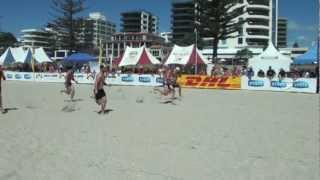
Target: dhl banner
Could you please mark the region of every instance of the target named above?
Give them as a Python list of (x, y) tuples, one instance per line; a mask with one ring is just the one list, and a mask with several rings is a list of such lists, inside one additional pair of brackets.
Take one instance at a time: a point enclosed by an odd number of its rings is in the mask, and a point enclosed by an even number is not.
[(178, 79), (179, 83), (182, 87), (191, 88), (196, 88), (215, 89), (228, 89), (232, 90), (241, 89), (241, 77), (239, 76), (218, 77), (214, 77), (202, 75), (183, 75)]

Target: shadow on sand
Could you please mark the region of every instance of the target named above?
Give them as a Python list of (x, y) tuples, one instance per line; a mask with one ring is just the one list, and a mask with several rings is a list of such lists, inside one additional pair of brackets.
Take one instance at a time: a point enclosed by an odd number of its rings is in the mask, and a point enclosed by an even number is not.
[(167, 100), (160, 102), (160, 104), (167, 104), (178, 105), (172, 100)]
[(19, 109), (17, 108), (5, 108), (3, 113), (1, 114), (6, 114), (10, 112), (11, 111), (17, 111)]
[(82, 99), (76, 99), (72, 100), (64, 100), (64, 102), (81, 102), (85, 100)]
[(108, 113), (115, 111), (112, 109), (108, 109), (103, 112), (97, 111), (93, 111), (99, 114), (110, 114)]

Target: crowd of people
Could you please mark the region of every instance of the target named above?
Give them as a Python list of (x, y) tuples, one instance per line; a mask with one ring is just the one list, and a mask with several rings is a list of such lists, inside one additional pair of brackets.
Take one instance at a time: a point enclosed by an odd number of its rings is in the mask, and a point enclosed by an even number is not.
[(314, 69), (314, 71), (306, 70), (304, 69), (292, 68), (291, 71), (285, 71), (282, 67), (277, 74), (273, 68), (270, 65), (268, 69), (266, 72), (261, 69), (257, 72), (254, 72), (253, 67), (245, 68), (244, 72), (246, 72), (242, 75), (246, 75), (250, 80), (253, 77), (257, 77), (261, 78), (268, 77), (266, 78), (272, 79), (276, 77), (280, 79), (280, 80), (286, 78), (291, 78), (295, 79), (300, 78), (315, 78), (319, 76), (319, 69), (317, 68)]

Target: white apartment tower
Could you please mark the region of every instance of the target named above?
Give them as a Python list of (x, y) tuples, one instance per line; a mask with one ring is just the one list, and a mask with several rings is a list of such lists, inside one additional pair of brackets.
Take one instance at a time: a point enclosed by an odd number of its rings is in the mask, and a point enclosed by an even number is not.
[(244, 24), (242, 29), (238, 33), (239, 37), (233, 39), (229, 39), (221, 43), (222, 46), (226, 45), (226, 46), (235, 48), (248, 47), (246, 46), (253, 47), (259, 47), (266, 46), (270, 40), (275, 44), (277, 44), (277, 33), (278, 11), (278, 0), (240, 0), (238, 6), (244, 6), (245, 13), (240, 16), (238, 20), (245, 19), (246, 23)]
[[(232, 48), (255, 47), (263, 47), (267, 45), (269, 41), (273, 41), (274, 44), (277, 44), (277, 33), (278, 11), (278, 0), (239, 0), (237, 5), (231, 9), (236, 9), (242, 7), (244, 8), (245, 13), (237, 18), (235, 21), (242, 20), (246, 20), (246, 22), (240, 30), (233, 35), (238, 35), (238, 38), (233, 38), (222, 41), (219, 43), (219, 47), (224, 48)], [(189, 33), (189, 34), (194, 32), (195, 24), (195, 18), (198, 12), (197, 9), (199, 0), (173, 0), (172, 7), (172, 20), (173, 40), (178, 41), (182, 39)], [(202, 37), (208, 42), (208, 46), (210, 46), (210, 42), (212, 38), (208, 37), (208, 38)]]
[(111, 40), (111, 36), (116, 32), (116, 24), (112, 22), (107, 20), (105, 16), (102, 13), (98, 12), (94, 12), (89, 14), (89, 16), (85, 21), (83, 32), (82, 32), (85, 36), (84, 41), (92, 43), (94, 47), (99, 47), (100, 45), (100, 41), (102, 42), (106, 42)]

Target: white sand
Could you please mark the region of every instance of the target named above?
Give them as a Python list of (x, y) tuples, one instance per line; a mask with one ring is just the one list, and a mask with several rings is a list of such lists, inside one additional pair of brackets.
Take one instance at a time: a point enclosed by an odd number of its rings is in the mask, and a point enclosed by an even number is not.
[[(0, 116), (0, 180), (223, 180), (319, 180), (319, 95), (288, 93), (184, 89), (182, 102), (176, 101), (177, 105), (159, 103), (158, 96), (151, 93), (152, 88), (136, 87), (113, 87), (108, 89), (109, 101), (108, 108), (115, 110), (106, 115), (99, 115), (95, 113), (98, 108), (90, 98), (91, 86), (78, 84), (76, 97), (84, 100), (73, 103), (64, 101), (67, 97), (58, 93), (63, 84), (46, 84), (5, 82), (3, 88), (5, 107), (18, 109)], [(66, 106), (76, 111), (70, 112), (61, 111)], [(136, 103), (137, 97), (143, 97), (144, 103)]]

